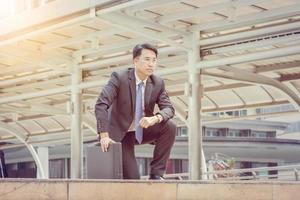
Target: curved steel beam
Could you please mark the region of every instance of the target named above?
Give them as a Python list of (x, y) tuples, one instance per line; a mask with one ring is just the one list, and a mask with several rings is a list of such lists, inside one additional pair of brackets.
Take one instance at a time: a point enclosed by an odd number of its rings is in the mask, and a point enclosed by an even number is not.
[(292, 90), (288, 87), (282, 83), (278, 81), (268, 77), (243, 70), (229, 66), (219, 67), (226, 72), (220, 74), (213, 74), (216, 76), (237, 80), (249, 82), (256, 84), (262, 85), (266, 85), (271, 86), (281, 91), (286, 97), (289, 102), (294, 106), (296, 110), (300, 111), (300, 99), (298, 95)]
[(88, 128), (94, 133), (97, 135), (97, 131), (95, 127), (97, 126), (95, 121), (92, 121), (89, 116), (89, 114), (84, 114), (82, 117), (82, 124), (86, 126)]
[(187, 109), (185, 106), (183, 107), (182, 103), (179, 102), (177, 98), (178, 97), (171, 97), (171, 101), (176, 111), (175, 114), (182, 122), (184, 122), (185, 125), (187, 125), (187, 113), (186, 109)]
[[(175, 30), (169, 27), (153, 22), (145, 20), (124, 14), (120, 13), (108, 13), (110, 14), (101, 15), (97, 16), (99, 19), (117, 28), (135, 33), (147, 38), (154, 40), (163, 42), (171, 46), (177, 47), (181, 49), (186, 51), (191, 50), (189, 47), (184, 44), (177, 43), (177, 42), (169, 38), (171, 36), (180, 36), (185, 37), (189, 36), (189, 33), (187, 32)], [(145, 27), (145, 26), (162, 31), (162, 33), (154, 33), (143, 28)]]
[(41, 162), (37, 154), (37, 153), (32, 145), (27, 143), (25, 136), (21, 134), (15, 129), (8, 126), (4, 123), (0, 121), (0, 131), (1, 129), (8, 132), (12, 135), (14, 136), (22, 142), (27, 148), (31, 154), (37, 166), (37, 170), (38, 169), (41, 176), (41, 178), (45, 179), (46, 178), (44, 170), (43, 170)]

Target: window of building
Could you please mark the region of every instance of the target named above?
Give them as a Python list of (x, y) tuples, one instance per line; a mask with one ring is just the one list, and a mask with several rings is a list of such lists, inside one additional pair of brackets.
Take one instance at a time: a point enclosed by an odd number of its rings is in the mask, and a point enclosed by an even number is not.
[(250, 134), (250, 130), (239, 130), (239, 136), (242, 137), (250, 137), (251, 133)]
[[(67, 166), (66, 166), (67, 164), (66, 159), (62, 158), (63, 159), (54, 159), (49, 161), (49, 178), (67, 178), (66, 170), (65, 170)], [(85, 171), (84, 169), (83, 171)]]
[(227, 135), (229, 137), (236, 138), (234, 137), (239, 137), (239, 131), (235, 129), (229, 129)]
[(180, 136), (188, 136), (188, 132), (187, 127), (181, 127), (181, 132)]
[(36, 166), (34, 162), (33, 161), (31, 162), (24, 162), (9, 164), (6, 165), (7, 173), (9, 178), (36, 178)]
[(167, 163), (166, 172), (168, 174), (180, 173), (184, 173), (188, 172), (188, 161), (185, 159), (169, 159)]
[(214, 137), (218, 137), (219, 135), (218, 129), (214, 128), (211, 128), (211, 135)]
[(212, 131), (209, 129), (208, 128), (205, 132), (205, 136), (210, 137), (212, 136)]
[[(252, 168), (253, 168), (268, 167), (268, 163), (256, 162), (252, 162)], [(268, 171), (267, 170), (265, 171), (256, 171), (256, 175), (259, 176), (266, 176), (268, 175)]]

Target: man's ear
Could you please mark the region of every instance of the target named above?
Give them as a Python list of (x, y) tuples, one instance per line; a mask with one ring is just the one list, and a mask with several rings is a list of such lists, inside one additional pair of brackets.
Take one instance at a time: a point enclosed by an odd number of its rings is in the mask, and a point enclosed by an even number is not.
[(135, 66), (138, 61), (138, 57), (137, 57), (133, 59), (133, 63)]

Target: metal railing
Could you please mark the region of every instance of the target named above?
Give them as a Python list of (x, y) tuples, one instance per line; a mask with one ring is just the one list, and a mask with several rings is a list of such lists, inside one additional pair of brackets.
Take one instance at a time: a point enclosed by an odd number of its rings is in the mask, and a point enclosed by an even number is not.
[[(203, 173), (204, 180), (220, 180), (224, 181), (229, 180), (227, 181), (234, 180), (241, 180), (264, 181), (299, 181), (299, 175), (300, 165), (284, 165), (286, 166), (266, 167), (252, 168), (240, 169), (220, 170), (214, 171), (210, 171)], [(188, 180), (188, 173), (178, 173), (176, 174), (165, 174), (164, 177), (165, 179), (176, 180)], [(143, 176), (142, 179), (147, 179), (147, 176)], [(276, 174), (272, 174), (268, 172), (276, 172)]]

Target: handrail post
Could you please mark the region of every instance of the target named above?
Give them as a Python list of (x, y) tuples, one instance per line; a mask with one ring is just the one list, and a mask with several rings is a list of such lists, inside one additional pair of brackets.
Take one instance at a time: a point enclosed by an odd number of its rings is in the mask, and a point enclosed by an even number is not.
[(294, 167), (295, 179), (297, 181), (299, 181), (299, 174), (297, 169), (295, 168)]
[(253, 179), (256, 180), (257, 179), (257, 175), (255, 171), (251, 171), (252, 175), (253, 175)]

